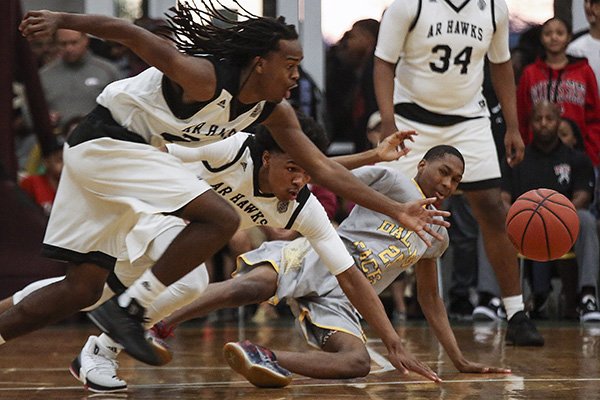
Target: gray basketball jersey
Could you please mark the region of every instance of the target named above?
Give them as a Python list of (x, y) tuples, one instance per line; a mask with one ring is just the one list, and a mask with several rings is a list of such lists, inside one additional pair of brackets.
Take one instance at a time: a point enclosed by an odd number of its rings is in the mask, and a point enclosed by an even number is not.
[[(373, 285), (377, 293), (381, 293), (399, 274), (422, 258), (437, 258), (447, 249), (449, 241), (446, 228), (436, 225), (429, 226), (444, 237), (442, 241), (429, 238), (433, 245), (429, 247), (413, 232), (405, 229), (385, 215), (356, 205), (351, 213), (339, 227), (337, 231), (357, 265)], [(241, 255), (238, 261), (238, 269), (242, 272), (246, 267), (266, 262), (270, 263), (280, 274), (278, 285), (277, 298), (282, 299), (325, 296), (339, 286), (337, 280), (322, 266), (323, 260), (310, 246), (305, 239), (301, 238), (291, 242), (266, 242), (258, 249)], [(353, 170), (354, 174), (369, 186), (395, 200), (403, 202), (425, 198), (416, 183), (394, 169), (380, 166), (368, 166)]]
[(215, 98), (204, 103), (182, 104), (180, 94), (175, 93), (162, 72), (152, 66), (136, 76), (109, 84), (97, 98), (98, 103), (108, 109), (116, 122), (127, 129), (141, 136), (148, 143), (160, 143), (160, 140), (187, 146), (196, 147), (224, 139), (266, 118), (274, 108), (274, 104), (264, 101), (249, 105), (243, 105), (235, 99), (239, 86), (239, 69), (221, 62), (214, 62), (217, 73), (217, 86)]
[[(428, 247), (415, 233), (401, 226), (395, 221), (385, 215), (360, 206), (356, 206), (338, 229), (338, 233), (346, 245), (357, 265), (374, 286), (377, 292), (381, 292), (394, 281), (403, 270), (413, 265), (421, 258), (435, 258), (441, 256), (448, 246), (448, 237), (446, 229), (438, 225), (430, 225), (431, 228), (439, 233), (445, 238), (442, 242), (429, 237), (433, 247)], [(353, 171), (358, 178), (377, 191), (399, 202), (406, 202), (424, 198), (417, 184), (396, 170), (381, 166), (368, 166)]]

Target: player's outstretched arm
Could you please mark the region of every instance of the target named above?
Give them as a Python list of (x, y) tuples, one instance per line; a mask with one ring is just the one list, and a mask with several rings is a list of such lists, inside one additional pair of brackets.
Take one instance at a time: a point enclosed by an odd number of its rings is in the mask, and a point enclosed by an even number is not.
[(446, 226), (450, 226), (447, 222), (440, 219), (434, 220), (434, 216), (449, 217), (449, 212), (429, 209), (423, 206), (435, 202), (435, 198), (420, 200), (407, 203), (399, 203), (379, 193), (366, 185), (357, 178), (348, 170), (336, 162), (326, 157), (306, 136), (301, 130), (295, 114), (292, 108), (286, 101), (277, 105), (272, 115), (265, 121), (265, 125), (269, 128), (274, 138), (281, 147), (285, 151), (301, 166), (310, 174), (313, 180), (337, 194), (362, 206), (389, 216), (407, 228), (413, 231), (428, 244), (426, 233), (430, 233), (435, 239), (442, 239), (440, 235), (432, 231), (427, 224), (431, 223)]
[(417, 284), (418, 301), (429, 324), (434, 333), (442, 345), (455, 366), (460, 372), (471, 373), (511, 373), (510, 369), (488, 366), (470, 361), (465, 358), (460, 349), (449, 323), (445, 307), (441, 298), (438, 293), (437, 268), (436, 259), (423, 259), (416, 264), (415, 269)]
[(103, 39), (117, 42), (129, 48), (147, 63), (157, 68), (184, 88), (187, 94), (197, 101), (207, 100), (212, 97), (216, 88), (216, 78), (212, 64), (209, 61), (183, 54), (169, 41), (129, 22), (122, 19), (101, 15), (54, 12), (43, 10), (29, 11), (24, 17), (19, 27), (22, 35), (29, 39), (34, 39), (51, 37), (57, 29), (68, 29), (87, 33)]
[(436, 382), (441, 381), (435, 372), (433, 372), (429, 366), (419, 361), (402, 346), (401, 341), (389, 320), (385, 312), (382, 304), (374, 289), (367, 279), (359, 270), (356, 266), (353, 266), (336, 276), (341, 287), (351, 302), (371, 327), (383, 341), (389, 353), (389, 359), (393, 366), (405, 375), (410, 371), (416, 372), (426, 378)]
[(398, 131), (384, 139), (376, 148), (361, 152), (356, 154), (333, 157), (330, 158), (349, 169), (353, 169), (372, 164), (384, 161), (394, 161), (404, 156), (410, 152), (410, 148), (406, 147), (405, 142), (407, 139), (414, 143), (414, 137), (418, 134), (414, 131)]

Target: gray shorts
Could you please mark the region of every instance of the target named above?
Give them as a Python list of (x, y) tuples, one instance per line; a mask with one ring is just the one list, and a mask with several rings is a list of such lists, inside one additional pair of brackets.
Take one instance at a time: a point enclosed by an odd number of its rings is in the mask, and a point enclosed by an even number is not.
[(321, 348), (334, 332), (342, 332), (355, 336), (361, 340), (366, 341), (360, 322), (360, 318), (357, 312), (343, 292), (335, 278), (320, 261), (318, 256), (303, 237), (290, 242), (282, 241), (266, 242), (257, 249), (242, 255), (238, 258), (237, 275), (246, 273), (259, 264), (269, 264), (278, 272), (278, 285), (276, 294), (269, 300), (274, 305), (286, 300), (296, 318), (296, 324), (310, 345)]

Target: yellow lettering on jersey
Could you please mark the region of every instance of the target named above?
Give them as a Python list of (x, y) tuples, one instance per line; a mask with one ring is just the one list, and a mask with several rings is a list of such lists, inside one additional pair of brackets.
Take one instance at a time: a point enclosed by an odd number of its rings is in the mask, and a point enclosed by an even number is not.
[(378, 254), (379, 257), (384, 264), (385, 268), (386, 267), (391, 263), (401, 256), (401, 250), (397, 247), (393, 245), (391, 245), (386, 249), (385, 249)]
[(384, 220), (377, 230), (387, 233), (389, 233), (395, 226), (396, 225), (392, 223)]

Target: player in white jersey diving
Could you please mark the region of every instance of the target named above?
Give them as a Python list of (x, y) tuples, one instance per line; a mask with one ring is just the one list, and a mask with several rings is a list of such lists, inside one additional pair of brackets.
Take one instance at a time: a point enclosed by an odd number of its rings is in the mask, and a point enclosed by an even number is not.
[[(202, 160), (188, 166), (203, 179), (239, 213), (241, 230), (255, 225), (292, 229), (303, 235), (316, 250), (330, 273), (336, 276), (342, 288), (378, 331), (389, 349), (393, 360), (399, 356), (395, 352), (401, 351), (400, 338), (396, 335), (374, 291), (370, 290), (368, 281), (352, 266), (353, 261), (329, 221), (323, 208), (306, 186), (310, 178), (304, 170), (279, 148), (266, 128), (258, 126), (256, 136), (241, 132), (220, 142), (192, 149), (168, 145), (168, 151), (184, 160)], [(154, 262), (172, 240), (185, 226), (184, 220), (171, 216), (166, 218), (151, 214), (143, 215), (125, 239), (126, 251), (117, 262), (114, 273), (109, 275), (102, 298), (97, 304), (85, 310), (93, 309), (116, 293), (121, 293)], [(91, 336), (79, 356), (72, 363), (70, 371), (92, 391), (107, 392), (126, 390), (126, 383), (117, 377), (115, 360), (122, 347), (107, 335)], [(209, 283), (206, 268), (202, 265), (171, 285), (148, 307), (145, 324), (148, 328), (161, 319), (198, 297)], [(404, 139), (413, 135), (409, 133), (392, 135), (371, 153), (374, 160), (392, 160), (404, 153), (397, 149)], [(322, 128), (311, 118), (299, 116), (302, 131), (320, 148), (326, 148), (328, 140)], [(0, 312), (6, 305), (17, 304), (30, 293), (64, 277), (35, 282), (0, 304)]]
[[(273, 302), (288, 302), (297, 320), (297, 325), (309, 344), (324, 351), (276, 351), (276, 357), (272, 351), (247, 341), (227, 344), (224, 349), (226, 358), (230, 365), (255, 385), (265, 387), (278, 387), (287, 385), (292, 379), (288, 371), (311, 377), (338, 379), (365, 376), (370, 372), (370, 358), (367, 351), (359, 316), (339, 287), (337, 281), (323, 266), (324, 261), (305, 239), (301, 238), (291, 242), (278, 241), (265, 243), (258, 249), (241, 255), (238, 259), (237, 275), (231, 280), (210, 284), (202, 297), (162, 321), (168, 330), (186, 320), (204, 315), (217, 309), (261, 302), (269, 299)], [(409, 230), (380, 213), (356, 206), (337, 230), (359, 269), (369, 280), (379, 294), (407, 268), (415, 265), (418, 299), (431, 328), (458, 370), (470, 373), (509, 373), (509, 369), (485, 366), (468, 360), (463, 356), (449, 324), (443, 301), (438, 292), (437, 267), (435, 263), (449, 245), (446, 229), (438, 226), (438, 232), (445, 238), (428, 248)], [(441, 201), (453, 193), (462, 177), (464, 164), (461, 154), (454, 147), (441, 145), (432, 148), (418, 164), (416, 177), (412, 181), (395, 169), (381, 166), (368, 166), (352, 171), (362, 180), (373, 188), (399, 201), (434, 196)], [(437, 375), (415, 369), (410, 353), (406, 352), (406, 359), (398, 369), (402, 372), (415, 371), (432, 380), (439, 381)]]
[[(346, 198), (385, 213), (410, 227), (426, 241), (432, 216), (448, 214), (422, 208), (433, 199), (405, 204), (400, 204), (366, 187), (341, 165), (325, 157), (302, 133), (292, 108), (284, 99), (298, 80), (298, 66), (303, 56), (296, 29), (281, 18), (263, 18), (241, 11), (243, 21), (233, 21), (220, 14), (212, 2), (206, 0), (207, 10), (201, 11), (185, 2), (171, 12), (169, 20), (176, 45), (126, 21), (105, 16), (33, 11), (28, 12), (19, 26), (21, 33), (29, 39), (48, 37), (61, 28), (80, 31), (124, 44), (153, 67), (136, 76), (108, 85), (98, 98), (98, 107), (85, 118), (70, 136), (64, 151), (64, 169), (44, 240), (43, 254), (68, 262), (66, 278), (36, 291), (0, 316), (0, 344), (63, 318), (96, 302), (101, 296), (104, 284), (118, 257), (125, 249), (124, 239), (142, 214), (172, 214), (190, 221), (157, 261), (124, 293), (109, 300), (89, 315), (96, 325), (120, 343), (131, 356), (153, 365), (160, 365), (168, 360), (144, 338), (143, 322), (145, 310), (166, 288), (212, 255), (228, 241), (239, 225), (239, 216), (206, 182), (201, 181), (174, 156), (158, 150), (150, 144), (157, 140), (197, 147), (233, 134), (254, 123), (262, 123), (270, 129), (276, 141), (319, 183)], [(212, 18), (229, 24), (224, 28), (211, 23)]]
[(504, 139), (507, 161), (512, 167), (523, 159), (524, 145), (518, 130), (515, 83), (508, 44), (508, 10), (504, 0), (418, 0), (409, 2), (396, 0), (389, 7), (382, 18), (374, 60), (374, 84), (384, 135), (402, 129), (416, 130), (420, 136), (409, 155), (391, 164), (407, 174), (430, 147), (439, 144), (449, 144), (460, 150), (465, 159), (465, 174), (459, 189), (464, 191), (483, 236), (485, 250), (497, 277), (508, 319), (506, 342), (519, 346), (541, 346), (545, 342), (533, 323), (525, 313), (516, 251), (508, 239), (504, 224), (507, 211), (502, 203), (500, 193), (500, 168), (491, 129), (488, 107), (482, 93), (485, 57), (488, 57), (492, 84), (501, 106), (506, 126)]

